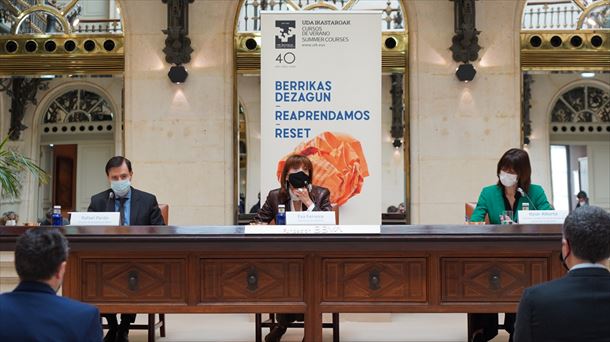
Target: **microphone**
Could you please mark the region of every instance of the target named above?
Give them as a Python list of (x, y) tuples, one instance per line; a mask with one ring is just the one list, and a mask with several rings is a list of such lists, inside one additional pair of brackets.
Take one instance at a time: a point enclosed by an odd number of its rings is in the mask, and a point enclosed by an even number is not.
[(108, 199), (110, 200), (114, 199), (115, 195), (113, 191), (112, 190), (109, 194)]
[(529, 196), (527, 194), (522, 188), (518, 187), (517, 190), (520, 194), (528, 199), (530, 204), (531, 204), (534, 210), (538, 210), (535, 206), (533, 202)]

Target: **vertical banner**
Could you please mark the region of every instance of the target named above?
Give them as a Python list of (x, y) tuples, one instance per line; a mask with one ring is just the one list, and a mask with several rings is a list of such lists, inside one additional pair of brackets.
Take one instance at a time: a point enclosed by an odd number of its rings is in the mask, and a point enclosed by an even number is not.
[(381, 14), (377, 12), (312, 12), (262, 12), (261, 96), (261, 193), (263, 197), (271, 190), (280, 186), (278, 178), (285, 159), (293, 153), (305, 155), (314, 163), (313, 184), (328, 188), (331, 192), (331, 202), (339, 211), (340, 224), (381, 224)]

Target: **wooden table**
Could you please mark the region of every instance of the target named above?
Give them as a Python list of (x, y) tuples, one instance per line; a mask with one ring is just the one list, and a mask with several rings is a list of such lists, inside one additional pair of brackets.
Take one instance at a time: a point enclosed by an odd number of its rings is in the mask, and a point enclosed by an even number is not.
[[(267, 312), (304, 313), (307, 341), (322, 341), (321, 315), (329, 312), (378, 313), (515, 312), (523, 288), (561, 276), (563, 272), (559, 259), (561, 235), (561, 225), (508, 225), (504, 226), (426, 225), (383, 226), (380, 235), (244, 235), (244, 226), (152, 226), (112, 227), (66, 227), (61, 229), (69, 239), (71, 251), (62, 294), (72, 298), (97, 305), (102, 312), (145, 313), (247, 313)], [(1, 227), (0, 232), (0, 250), (13, 250), (16, 238), (28, 227)]]

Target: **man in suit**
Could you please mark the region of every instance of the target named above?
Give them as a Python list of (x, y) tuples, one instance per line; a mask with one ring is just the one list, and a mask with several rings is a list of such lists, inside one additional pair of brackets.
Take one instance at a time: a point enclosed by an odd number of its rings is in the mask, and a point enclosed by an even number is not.
[[(122, 226), (133, 225), (165, 225), (155, 195), (141, 191), (131, 187), (131, 181), (133, 174), (131, 163), (128, 159), (121, 156), (114, 156), (106, 164), (105, 171), (111, 188), (102, 192), (92, 196), (88, 211), (95, 212), (120, 212), (120, 222)], [(121, 322), (119, 326), (116, 314), (104, 314), (103, 317), (108, 321), (109, 329), (104, 339), (104, 342), (119, 342), (128, 341), (128, 337), (130, 325), (135, 321), (136, 314), (121, 314)]]
[(569, 271), (564, 277), (526, 289), (519, 305), (515, 330), (515, 342), (610, 341), (610, 274), (608, 262), (610, 255), (610, 215), (602, 209), (597, 207), (586, 206), (577, 209), (566, 218), (563, 227), (562, 252), (562, 262)]
[(62, 341), (71, 342), (92, 341), (99, 342), (102, 338), (102, 331), (98, 309), (91, 305), (82, 303), (65, 297), (57, 296), (56, 291), (61, 287), (64, 277), (68, 254), (68, 242), (56, 228), (35, 228), (26, 231), (17, 241), (15, 252), (15, 266), (20, 279), (20, 283), (13, 292), (0, 294), (0, 341)]

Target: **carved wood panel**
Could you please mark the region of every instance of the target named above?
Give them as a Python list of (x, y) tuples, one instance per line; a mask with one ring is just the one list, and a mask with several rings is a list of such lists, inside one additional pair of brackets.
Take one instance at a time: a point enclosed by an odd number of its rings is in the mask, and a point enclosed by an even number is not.
[(549, 280), (548, 267), (548, 259), (544, 258), (443, 258), (441, 262), (442, 286), (442, 301), (451, 302), (518, 302), (524, 289), (535, 284)]
[(82, 283), (81, 292), (83, 301), (96, 303), (107, 302), (130, 302), (134, 303), (161, 302), (186, 302), (186, 259), (180, 259), (107, 259), (83, 259), (81, 263), (82, 274)]
[(427, 302), (426, 271), (427, 263), (425, 258), (381, 258), (377, 259), (327, 259), (323, 261), (323, 277), (324, 281), (323, 301), (356, 301), (379, 302), (387, 301), (400, 302)]
[(202, 259), (200, 263), (201, 289), (200, 297), (202, 302), (260, 301), (303, 301), (303, 260), (297, 259)]

